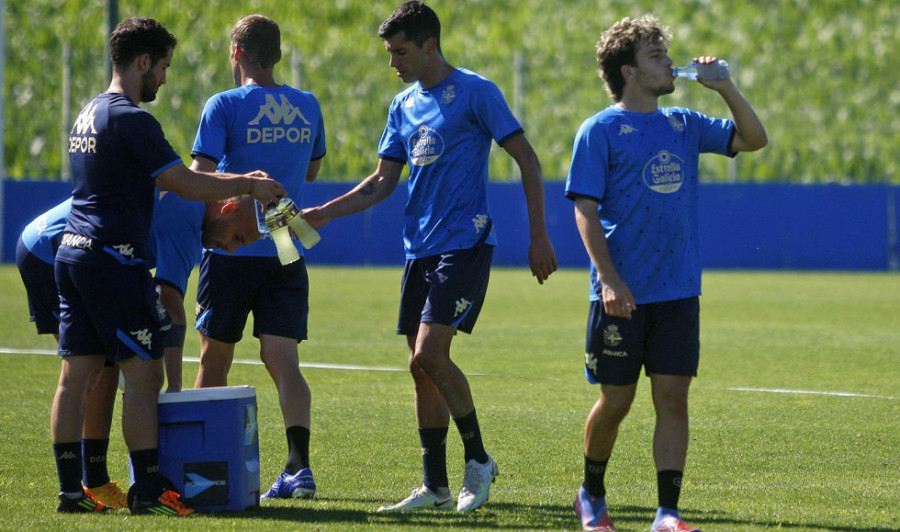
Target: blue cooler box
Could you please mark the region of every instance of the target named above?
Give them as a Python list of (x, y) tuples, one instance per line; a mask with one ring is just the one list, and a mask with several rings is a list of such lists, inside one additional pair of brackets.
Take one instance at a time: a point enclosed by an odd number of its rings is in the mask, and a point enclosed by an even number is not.
[(248, 386), (234, 386), (184, 390), (178, 393), (160, 393), (158, 406), (159, 420), (159, 464), (162, 475), (172, 482), (186, 504), (198, 511), (242, 511), (259, 505), (260, 487), (257, 411), (255, 388)]

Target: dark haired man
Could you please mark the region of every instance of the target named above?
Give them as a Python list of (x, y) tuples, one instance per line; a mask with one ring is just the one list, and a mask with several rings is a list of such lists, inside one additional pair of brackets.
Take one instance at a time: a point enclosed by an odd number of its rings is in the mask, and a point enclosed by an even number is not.
[(487, 290), (493, 247), (497, 243), (486, 198), (489, 152), (493, 139), (519, 164), (528, 209), (531, 240), (529, 260), (533, 276), (542, 284), (558, 266), (546, 229), (541, 171), (539, 160), (496, 85), (469, 70), (453, 67), (443, 56), (440, 43), (440, 22), (434, 11), (419, 1), (408, 1), (398, 7), (378, 29), (398, 78), (414, 85), (394, 97), (379, 148), (379, 161), (374, 174), (343, 196), (303, 213), (314, 227), (321, 227), (332, 219), (361, 211), (388, 197), (396, 187), (405, 163), (410, 165), (404, 235), (407, 259), (397, 332), (407, 337), (410, 370), (415, 383), (415, 404), (424, 468), (424, 484), (399, 503), (382, 507), (378, 511), (450, 510), (453, 506), (446, 469), (446, 437), (451, 415), (464, 443), (465, 475), (455, 508), (462, 513), (474, 510), (486, 502), (498, 469), (494, 459), (485, 451), (469, 383), (450, 357), (451, 341), (458, 330), (471, 334)]
[[(288, 456), (283, 470), (263, 498), (314, 497), (316, 486), (310, 466), (310, 389), (299, 368), (298, 344), (307, 338), (308, 299), (308, 277), (304, 259), (281, 266), (273, 240), (269, 237), (230, 255), (213, 250), (205, 251), (201, 262), (196, 327), (201, 337), (201, 362), (195, 387), (225, 386), (236, 343), (240, 340), (249, 314), (255, 315), (253, 335), (259, 338), (260, 355), (277, 389), (288, 443)], [(234, 26), (231, 37), (230, 58), (236, 88), (215, 95), (206, 102), (192, 151), (194, 169), (240, 172), (259, 167), (281, 182), (295, 203), (301, 206), (304, 181), (315, 181), (326, 151), (324, 123), (320, 106), (314, 94), (276, 83), (273, 67), (281, 60), (280, 27), (271, 19), (261, 15), (250, 15), (239, 20)], [(301, 258), (303, 249), (295, 242)]]
[(70, 133), (69, 152), (73, 177), (72, 205), (56, 257), (55, 275), (60, 294), (60, 336), (61, 374), (51, 413), (51, 432), (60, 484), (58, 512), (75, 513), (102, 511), (106, 507), (85, 493), (81, 485), (82, 473), (81, 439), (85, 397), (89, 382), (107, 361), (119, 364), (125, 380), (122, 423), (136, 482), (129, 495), (134, 514), (187, 515), (193, 511), (182, 504), (177, 493), (165, 489), (159, 472), (157, 398), (162, 385), (165, 338), (171, 322), (160, 301), (146, 263), (156, 187), (195, 201), (215, 200), (247, 193), (266, 204), (284, 195), (283, 187), (258, 170), (244, 175), (219, 175), (189, 171), (168, 143), (158, 122), (137, 104), (154, 99), (165, 78), (177, 40), (156, 20), (135, 17), (120, 22), (109, 40), (114, 71), (109, 88), (83, 107)]
[[(688, 444), (688, 390), (699, 363), (699, 302), (701, 272), (698, 241), (697, 197), (699, 153), (710, 152), (733, 157), (738, 152), (759, 150), (768, 143), (764, 127), (731, 79), (698, 79), (702, 85), (718, 92), (731, 111), (732, 119), (713, 119), (686, 108), (658, 108), (658, 97), (674, 92), (672, 61), (666, 53), (671, 34), (651, 15), (637, 19), (625, 18), (604, 32), (596, 46), (599, 70), (615, 103), (584, 122), (576, 135), (565, 195), (575, 201), (575, 219), (585, 247), (591, 259), (591, 304), (586, 343), (585, 371), (588, 381), (601, 384), (600, 397), (585, 421), (584, 480), (574, 504), (584, 530), (615, 531), (606, 508), (604, 476), (620, 426), (634, 399), (642, 366), (649, 376), (656, 417), (653, 452), (657, 473), (659, 505), (652, 532), (696, 532), (679, 518), (678, 503)], [(711, 63), (717, 58), (703, 56), (698, 62)]]

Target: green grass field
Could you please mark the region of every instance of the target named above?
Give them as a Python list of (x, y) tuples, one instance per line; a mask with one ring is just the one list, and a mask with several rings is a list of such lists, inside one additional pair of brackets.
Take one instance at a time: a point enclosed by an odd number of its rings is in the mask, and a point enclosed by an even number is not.
[[(469, 376), (487, 445), (501, 471), (486, 507), (471, 515), (448, 513), (387, 516), (374, 513), (377, 506), (400, 499), (421, 482), (421, 461), (413, 414), (411, 378), (405, 373), (405, 342), (394, 334), (400, 269), (311, 268), (311, 338), (300, 347), (301, 362), (396, 368), (396, 372), (305, 368), (313, 394), (312, 462), (319, 488), (316, 500), (265, 503), (259, 509), (241, 513), (202, 515), (180, 520), (130, 516), (126, 511), (92, 516), (60, 516), (54, 511), (57, 483), (49, 436), (49, 412), (60, 363), (54, 356), (0, 353), (0, 405), (0, 530), (358, 530), (500, 530), (580, 529), (570, 505), (582, 475), (582, 431), (584, 419), (598, 392), (583, 377), (583, 340), (587, 309), (587, 272), (561, 271), (540, 287), (525, 270), (495, 269), (485, 308), (473, 336), (459, 335), (454, 345), (454, 359)], [(700, 375), (691, 392), (692, 436), (681, 506), (685, 519), (706, 531), (748, 531), (771, 528), (799, 531), (881, 531), (900, 530), (900, 276), (887, 274), (707, 272), (702, 301), (702, 351)], [(649, 448), (654, 418), (645, 379), (629, 418), (624, 422), (607, 477), (611, 515), (621, 531), (649, 530), (656, 504), (655, 476)], [(275, 392), (262, 365), (234, 364), (230, 383), (257, 387), (262, 484), (268, 486), (282, 467), (286, 445)], [(52, 337), (38, 337), (28, 320), (24, 292), (14, 266), (0, 266), (0, 348), (53, 350)], [(110, 475), (127, 483), (127, 454), (116, 423), (110, 451)], [(451, 487), (456, 492), (462, 479), (462, 447), (452, 428), (448, 441)], [(242, 361), (257, 362), (258, 343), (246, 334), (236, 356)], [(185, 362), (185, 385), (192, 385), (198, 364)], [(185, 355), (198, 357), (198, 341), (189, 334)]]

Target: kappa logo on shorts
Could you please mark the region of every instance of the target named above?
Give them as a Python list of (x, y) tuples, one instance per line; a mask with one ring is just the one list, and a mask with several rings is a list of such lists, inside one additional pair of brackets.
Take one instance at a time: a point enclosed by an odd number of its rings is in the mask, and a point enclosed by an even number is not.
[(136, 340), (141, 344), (148, 348), (151, 347), (152, 341), (152, 333), (147, 329), (142, 329), (144, 330), (132, 331), (129, 334)]
[(619, 330), (617, 325), (609, 325), (603, 333), (604, 344), (611, 347), (616, 347), (622, 342), (623, 338)]
[(472, 303), (464, 298), (460, 298), (455, 304), (456, 305), (455, 310), (454, 317), (458, 317), (461, 314), (465, 312)]
[(130, 259), (133, 258), (134, 250), (131, 245), (126, 243), (126, 244), (113, 245), (112, 247), (115, 251), (121, 255)]
[(591, 353), (585, 353), (585, 365), (592, 373), (596, 374), (597, 370), (597, 358)]

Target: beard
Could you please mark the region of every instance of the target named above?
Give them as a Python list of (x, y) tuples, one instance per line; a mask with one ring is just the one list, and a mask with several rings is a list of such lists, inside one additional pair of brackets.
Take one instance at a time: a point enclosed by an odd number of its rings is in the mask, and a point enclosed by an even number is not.
[(141, 102), (151, 102), (155, 100), (159, 86), (156, 82), (155, 75), (154, 77), (151, 70), (149, 70), (142, 75), (141, 98)]

